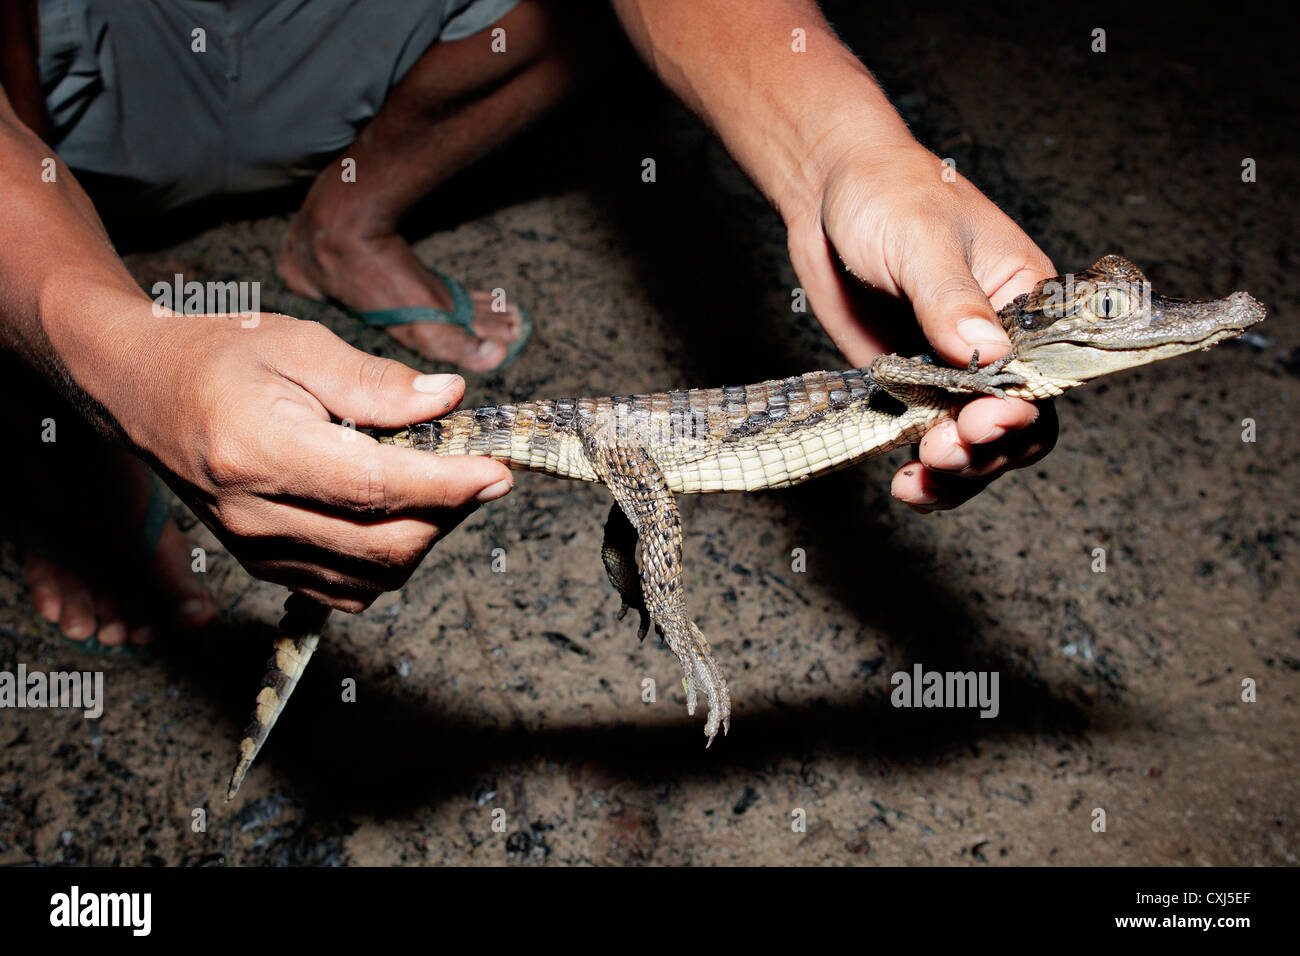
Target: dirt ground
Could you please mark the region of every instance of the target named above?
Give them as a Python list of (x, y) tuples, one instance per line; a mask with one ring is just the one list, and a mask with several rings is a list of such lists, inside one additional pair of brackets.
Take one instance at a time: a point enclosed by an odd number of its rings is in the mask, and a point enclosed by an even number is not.
[[(1144, 268), (1159, 291), (1196, 298), (1249, 289), (1272, 317), (1245, 341), (1116, 376), (1058, 401), (1062, 437), (1052, 455), (951, 513), (920, 518), (887, 495), (901, 452), (787, 492), (682, 499), (691, 608), (728, 672), (735, 701), (732, 734), (705, 751), (699, 718), (687, 719), (676, 661), (651, 639), (639, 646), (599, 565), (604, 489), (522, 474), (512, 495), (480, 511), (432, 553), (407, 587), (358, 617), (336, 617), (309, 673), (234, 805), (222, 802), (238, 736), (251, 707), (284, 591), (251, 579), (178, 503), (174, 513), (211, 556), (207, 580), (226, 610), (220, 628), (137, 661), (98, 661), (54, 641), (34, 620), (12, 543), (0, 549), (0, 669), (106, 669), (107, 707), (98, 722), (60, 710), (7, 710), (0, 719), (0, 863), (189, 864), (1295, 864), (1300, 850), (1300, 617), (1297, 613), (1300, 350), (1297, 310), (1295, 58), (1270, 53), (1268, 24), (1032, 12), (1015, 5), (952, 13), (886, 5), (869, 24), (852, 3), (835, 20), (925, 142), (987, 192), (1066, 270), (1121, 251)], [(842, 364), (811, 317), (790, 311), (793, 277), (780, 223), (701, 126), (630, 67), (439, 196), (417, 247), (423, 259), (475, 286), (513, 289), (538, 326), (527, 356), (503, 376), (469, 376), (469, 403), (744, 382)], [(128, 258), (136, 277), (261, 280), (263, 307), (325, 322), (350, 342), (423, 368), (417, 357), (325, 306), (285, 293), (272, 271), (285, 213), (218, 225)], [(893, 708), (889, 676), (916, 663), (935, 670), (994, 670), (1000, 675), (1001, 714)], [(1089, 53), (1090, 32), (1107, 28), (1109, 53)], [(656, 158), (658, 182), (640, 182), (642, 158)], [(640, 702), (647, 676), (660, 687), (658, 704)], [(1257, 161), (1258, 183), (1241, 182), (1243, 158)], [(357, 680), (357, 702), (340, 701), (343, 679)], [(1094, 548), (1107, 549), (1106, 573), (1092, 571)], [(791, 570), (794, 548), (806, 551), (806, 572)], [(1256, 422), (1257, 442), (1242, 442), (1245, 418)], [(1241, 701), (1245, 678), (1257, 685), (1256, 702)]]

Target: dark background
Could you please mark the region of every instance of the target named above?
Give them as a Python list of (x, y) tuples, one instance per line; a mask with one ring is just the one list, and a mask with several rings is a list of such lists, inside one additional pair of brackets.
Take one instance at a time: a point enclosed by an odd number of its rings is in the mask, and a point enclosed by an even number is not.
[[(532, 476), (438, 547), (406, 588), (358, 618), (339, 619), (234, 807), (220, 801), (284, 592), (249, 579), (200, 527), (192, 535), (213, 554), (210, 577), (228, 618), (213, 635), (108, 669), (109, 709), (97, 725), (57, 712), (7, 712), (0, 721), (0, 862), (221, 864), (469, 862), (1295, 864), (1300, 670), (1296, 605), (1296, 440), (1300, 336), (1295, 329), (1296, 68), (1288, 31), (1250, 7), (1190, 8), (840, 3), (827, 11), (927, 146), (947, 158), (1026, 229), (1063, 270), (1120, 251), (1167, 294), (1207, 298), (1246, 288), (1271, 310), (1257, 333), (1210, 352), (1122, 374), (1062, 399), (1058, 450), (953, 514), (920, 518), (888, 498), (898, 454), (788, 492), (683, 501), (691, 607), (728, 673), (736, 702), (732, 735), (706, 752), (682, 705), (676, 662), (622, 622), (597, 558), (604, 492)], [(791, 271), (781, 224), (698, 124), (630, 62), (520, 142), (447, 187), (412, 224), (423, 258), (472, 285), (512, 284), (539, 327), (527, 356), (505, 375), (469, 378), (467, 402), (725, 384), (841, 364), (810, 315), (790, 315)], [(144, 285), (180, 270), (206, 279), (261, 279), (264, 307), (324, 321), (354, 344), (420, 366), (418, 358), (329, 308), (280, 290), (272, 269), (286, 215), (261, 217), (130, 242), (129, 266)], [(894, 710), (887, 677), (919, 661), (928, 669), (995, 669), (1001, 674), (1002, 716)], [(34, 621), (11, 545), (0, 553), (0, 666), (94, 668)], [(358, 679), (359, 703), (339, 704), (342, 678)], [(639, 703), (640, 680), (658, 681), (660, 703)], [(642, 157), (657, 157), (658, 183), (640, 183)], [(1107, 29), (1109, 53), (1089, 53), (1093, 27)], [(1241, 678), (1258, 681), (1259, 702), (1239, 702)], [(489, 572), (494, 547), (507, 549), (509, 574)], [(509, 834), (488, 829), (495, 807), (507, 810)], [(1090, 572), (1093, 548), (1107, 548), (1107, 574)], [(1242, 158), (1258, 161), (1258, 183), (1241, 183)], [(791, 833), (791, 809), (807, 811), (808, 833)], [(808, 552), (807, 574), (789, 570), (794, 547)], [(1107, 810), (1107, 833), (1090, 831), (1093, 808)], [(1239, 440), (1246, 417), (1257, 421), (1257, 443)], [(209, 812), (206, 833), (188, 826), (197, 807)]]

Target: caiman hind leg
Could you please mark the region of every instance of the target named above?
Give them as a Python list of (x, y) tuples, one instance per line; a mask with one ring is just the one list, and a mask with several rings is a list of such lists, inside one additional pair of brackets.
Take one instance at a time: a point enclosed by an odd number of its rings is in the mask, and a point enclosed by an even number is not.
[(648, 631), (651, 620), (644, 598), (636, 556), (637, 534), (620, 506), (616, 503), (611, 508), (605, 527), (601, 554), (610, 582), (618, 592), (622, 603), (616, 619), (623, 620), (629, 609), (636, 610), (640, 617), (638, 639), (643, 641)]
[(720, 728), (726, 735), (730, 722), (730, 697), (727, 683), (704, 635), (688, 616), (682, 582), (681, 527), (678, 509), (661, 470), (644, 449), (620, 444), (604, 446), (589, 438), (584, 444), (593, 467), (611, 492), (641, 544), (640, 581), (644, 604), (655, 626), (683, 667), (688, 713), (694, 716), (699, 688), (708, 697), (709, 711), (705, 732), (710, 745)]

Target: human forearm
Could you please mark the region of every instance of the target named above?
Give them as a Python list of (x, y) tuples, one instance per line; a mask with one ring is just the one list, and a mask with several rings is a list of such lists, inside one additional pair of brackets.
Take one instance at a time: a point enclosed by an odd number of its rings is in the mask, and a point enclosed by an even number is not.
[(101, 409), (116, 404), (112, 393), (127, 375), (119, 356), (143, 357), (144, 325), (154, 321), (150, 300), (131, 278), (115, 252), (89, 198), (53, 151), (22, 123), (0, 91), (0, 180), (6, 183), (3, 214), (0, 218), (0, 347), (15, 354), (84, 408), (88, 397)]
[(614, 6), (630, 39), (663, 81), (715, 129), (729, 151), (788, 222), (817, 213), (825, 180), (838, 157), (863, 144), (916, 147), (903, 122), (867, 70), (836, 37), (815, 3), (805, 0), (614, 0)]

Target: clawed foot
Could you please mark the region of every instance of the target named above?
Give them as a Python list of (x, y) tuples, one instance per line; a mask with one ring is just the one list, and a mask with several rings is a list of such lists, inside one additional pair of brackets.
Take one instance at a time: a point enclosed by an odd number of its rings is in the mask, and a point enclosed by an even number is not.
[(730, 718), (730, 700), (729, 689), (720, 667), (712, 656), (709, 644), (694, 622), (687, 621), (684, 639), (679, 639), (674, 635), (666, 635), (667, 641), (683, 666), (688, 714), (693, 716), (696, 710), (698, 689), (702, 688), (708, 700), (709, 714), (704, 731), (707, 738), (706, 748), (711, 745), (720, 727), (724, 735), (729, 734)]
[[(688, 715), (695, 716), (700, 689), (708, 700), (709, 714), (705, 728), (707, 739), (706, 748), (711, 745), (719, 730), (725, 735), (729, 734), (731, 704), (728, 685), (706, 639), (694, 622), (688, 620), (683, 623), (671, 622), (667, 628), (655, 622), (655, 630), (677, 657), (683, 668)], [(617, 616), (619, 620), (623, 619), (629, 609), (639, 610), (641, 618), (637, 639), (644, 640), (651, 622), (650, 615), (643, 605), (628, 604), (625, 600)]]
[(964, 373), (958, 373), (960, 380), (959, 384), (972, 391), (987, 394), (1006, 399), (1005, 388), (1027, 384), (1022, 375), (1002, 371), (1015, 357), (1015, 352), (1010, 353), (983, 369), (979, 368), (979, 352), (976, 348)]
[(649, 613), (643, 604), (629, 604), (625, 597), (615, 619), (622, 621), (626, 616), (629, 609), (633, 609), (637, 610), (640, 616), (640, 621), (638, 631), (638, 640), (643, 642), (647, 634), (651, 621)]
[(870, 375), (874, 383), (884, 388), (906, 403), (911, 390), (917, 387), (936, 387), (960, 394), (987, 394), (1006, 399), (1005, 388), (1025, 385), (1026, 381), (1021, 375), (1003, 370), (1015, 357), (1013, 352), (984, 368), (979, 368), (979, 352), (975, 351), (966, 369), (956, 369), (935, 365), (918, 358), (906, 358), (896, 355), (879, 356), (870, 367)]

